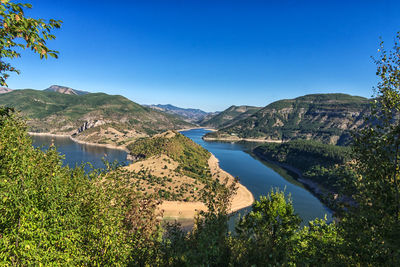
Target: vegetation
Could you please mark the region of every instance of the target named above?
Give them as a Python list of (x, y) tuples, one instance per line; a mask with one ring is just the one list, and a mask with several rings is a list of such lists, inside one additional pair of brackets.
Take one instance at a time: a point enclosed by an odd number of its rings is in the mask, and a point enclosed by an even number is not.
[(355, 134), (354, 155), (356, 162), (355, 167), (358, 175), (356, 179), (350, 180), (350, 188), (354, 192), (353, 197), (357, 203), (357, 207), (350, 207), (343, 222), (345, 238), (352, 241), (349, 245), (349, 249), (357, 249), (355, 261), (363, 265), (369, 264), (395, 266), (400, 264), (400, 185), (399, 181), (400, 177), (400, 126), (399, 122), (400, 106), (400, 31), (396, 37), (393, 49), (388, 52), (381, 43), (379, 58), (375, 59), (377, 67), (377, 74), (380, 78), (380, 81), (375, 89), (376, 97), (372, 107), (371, 115), (368, 120), (368, 126)]
[[(92, 123), (93, 129), (87, 132), (83, 131), (76, 138), (86, 141), (97, 143), (107, 143), (116, 144), (119, 142), (127, 142), (135, 139), (141, 135), (153, 134), (166, 129), (180, 128), (192, 125), (171, 115), (161, 113), (135, 103), (124, 97), (117, 95), (109, 95), (102, 93), (94, 93), (82, 95), (70, 95), (46, 91), (31, 90), (28, 89), (24, 90), (15, 90), (9, 93), (0, 95), (0, 105), (6, 105), (20, 111), (22, 115), (28, 118), (28, 124), (31, 132), (45, 132), (67, 134), (72, 134), (77, 132), (78, 128), (88, 123)], [(110, 127), (118, 131), (115, 139), (113, 134), (105, 135), (104, 132)], [(127, 131), (130, 133), (124, 135), (122, 131)]]
[[(215, 187), (221, 187), (223, 182), (212, 178), (208, 161), (211, 155), (208, 151), (188, 138), (177, 132), (173, 131), (168, 131), (149, 138), (142, 138), (129, 145), (128, 148), (133, 158), (139, 163), (144, 160), (151, 159), (163, 168), (161, 174), (155, 175), (150, 172), (147, 167), (142, 166), (142, 168), (132, 180), (133, 183), (139, 185), (143, 188), (147, 188), (146, 192), (158, 191), (159, 196), (164, 200), (194, 201), (201, 200), (204, 196), (205, 192)], [(166, 163), (171, 163), (171, 160), (179, 164), (170, 170)]]
[(54, 29), (60, 28), (62, 22), (51, 19), (47, 22), (42, 19), (36, 19), (25, 16), (25, 10), (33, 7), (29, 4), (13, 3), (8, 0), (2, 0), (0, 7), (0, 86), (6, 86), (6, 80), (11, 72), (19, 73), (19, 71), (9, 63), (5, 62), (4, 59), (14, 59), (20, 57), (19, 49), (30, 49), (34, 52), (39, 54), (40, 58), (48, 58), (49, 55), (56, 58), (58, 53), (57, 51), (51, 50), (46, 46), (46, 41), (49, 40), (55, 39), (55, 36), (50, 32)]
[[(190, 139), (177, 132), (167, 132), (166, 134), (152, 137), (153, 138), (142, 138), (133, 143), (128, 146), (129, 151), (134, 157), (143, 159), (158, 155), (166, 155), (179, 163), (179, 170), (185, 175), (204, 181), (210, 178), (210, 172), (208, 164), (208, 161), (211, 155), (208, 151)], [(169, 133), (173, 133), (172, 137), (165, 136)]]
[[(257, 147), (253, 150), (255, 154), (263, 158), (280, 163), (282, 163), (286, 166), (291, 166), (299, 170), (302, 176), (328, 188), (337, 192), (343, 187), (343, 183), (342, 179), (351, 175), (351, 169), (347, 164), (351, 159), (351, 148), (325, 144), (316, 141), (308, 140), (297, 140), (279, 144), (275, 143), (267, 143)], [(345, 172), (348, 174), (344, 176)]]
[[(82, 166), (75, 169), (62, 166), (61, 158), (55, 149), (51, 148), (45, 152), (33, 148), (24, 123), (13, 115), (10, 109), (0, 109), (0, 214), (0, 265), (16, 265), (20, 266), (41, 264), (74, 265), (110, 265), (116, 262), (125, 263), (135, 263), (153, 251), (152, 245), (158, 234), (156, 220), (154, 216), (156, 201), (150, 197), (145, 197), (127, 185), (127, 174), (119, 169), (108, 173), (95, 171), (86, 175)], [(140, 213), (140, 220), (136, 219)]]
[(366, 113), (369, 103), (367, 99), (361, 97), (342, 94), (315, 94), (304, 96), (289, 100), (282, 100), (272, 103), (245, 119), (238, 121), (230, 126), (225, 127), (216, 132), (208, 133), (205, 137), (220, 138), (228, 138), (234, 135), (240, 138), (260, 138), (276, 140), (312, 139), (326, 143), (343, 145), (349, 143), (350, 139), (350, 130), (359, 127), (363, 125), (363, 117)]
[[(74, 169), (62, 166), (62, 159), (53, 146), (46, 152), (33, 148), (24, 123), (10, 108), (0, 108), (0, 265), (11, 266), (44, 265), (99, 266), (120, 265), (143, 266), (295, 266), (400, 266), (400, 173), (399, 169), (400, 151), (400, 126), (398, 117), (400, 106), (400, 32), (392, 51), (386, 51), (382, 44), (380, 57), (376, 60), (377, 72), (381, 80), (376, 89), (376, 99), (365, 128), (357, 132), (354, 137), (352, 166), (357, 175), (347, 177), (345, 185), (355, 201), (354, 205), (347, 206), (337, 223), (318, 219), (311, 221), (307, 227), (300, 228), (300, 219), (295, 213), (289, 196), (278, 190), (274, 190), (254, 203), (251, 211), (236, 223), (236, 233), (230, 233), (228, 229), (229, 200), (234, 192), (234, 183), (230, 186), (210, 187), (203, 196), (209, 210), (199, 214), (191, 231), (186, 234), (176, 225), (161, 226), (157, 219), (157, 196), (145, 196), (129, 183), (132, 173), (110, 166), (105, 170), (95, 170), (86, 174), (82, 166)], [(145, 157), (159, 153), (169, 146), (170, 155), (187, 168), (193, 163), (195, 168), (182, 170), (201, 175), (202, 157), (198, 157), (199, 163), (185, 160), (185, 156), (198, 152), (205, 157), (206, 152), (174, 143), (167, 140), (140, 140), (138, 151)], [(286, 148), (315, 158), (319, 155), (326, 160), (341, 163), (348, 158), (341, 148), (326, 148), (318, 144), (289, 143)], [(0, 6), (18, 14), (18, 6), (14, 9), (4, 0)], [(290, 155), (282, 149), (282, 153), (272, 154), (290, 159)], [(19, 22), (20, 18), (13, 14), (12, 18)], [(150, 150), (146, 150), (146, 144), (152, 145)], [(303, 160), (304, 164), (312, 165), (309, 161)]]

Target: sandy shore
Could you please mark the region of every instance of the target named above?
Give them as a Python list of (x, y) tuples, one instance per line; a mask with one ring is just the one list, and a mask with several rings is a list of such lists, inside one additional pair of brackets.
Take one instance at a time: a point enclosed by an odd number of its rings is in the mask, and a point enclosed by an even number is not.
[(198, 127), (190, 127), (192, 128), (188, 128), (176, 130), (176, 131), (180, 132), (183, 131), (187, 131), (197, 129), (202, 129), (214, 132), (218, 130), (212, 128)]
[[(159, 206), (164, 212), (164, 218), (171, 219), (193, 219), (196, 214), (201, 210), (205, 211), (207, 208), (205, 204), (201, 202), (192, 202), (170, 201), (165, 201)], [(233, 196), (231, 204), (230, 212), (234, 212), (241, 209), (249, 206), (253, 204), (254, 198), (251, 192), (244, 186), (238, 183), (238, 189), (235, 195)], [(223, 181), (227, 177), (230, 184), (236, 179), (233, 176), (220, 168), (218, 160), (213, 154), (208, 161), (212, 176), (216, 179), (217, 175), (219, 175), (219, 179)]]
[(265, 139), (261, 139), (243, 138), (219, 138), (203, 137), (203, 140), (208, 141), (216, 141), (233, 142), (237, 142), (242, 141), (251, 142), (270, 143), (282, 143), (285, 141), (279, 140)]
[(29, 135), (42, 136), (55, 137), (59, 137), (68, 138), (74, 142), (85, 145), (101, 147), (106, 147), (106, 148), (122, 150), (128, 153), (129, 153), (129, 151), (126, 147), (122, 146), (117, 146), (109, 144), (101, 144), (88, 142), (79, 140), (74, 138), (70, 135), (66, 134), (58, 134), (46, 133), (42, 133), (28, 132)]

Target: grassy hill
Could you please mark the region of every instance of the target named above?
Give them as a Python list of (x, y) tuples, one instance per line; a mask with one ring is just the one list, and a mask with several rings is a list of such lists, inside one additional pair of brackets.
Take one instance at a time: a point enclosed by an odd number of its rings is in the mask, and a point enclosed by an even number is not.
[(215, 129), (226, 127), (231, 125), (237, 122), (250, 116), (262, 108), (258, 107), (248, 106), (234, 106), (234, 105), (219, 113), (214, 116), (200, 122), (200, 125), (206, 127), (217, 128)]
[(0, 95), (0, 106), (6, 106), (13, 107), (28, 119), (29, 130), (33, 132), (45, 132), (57, 134), (75, 135), (76, 138), (85, 141), (98, 143), (123, 145), (141, 136), (145, 136), (159, 132), (168, 129), (177, 129), (191, 125), (179, 119), (174, 116), (156, 111), (133, 102), (123, 96), (117, 95), (109, 95), (102, 93), (94, 93), (82, 95), (71, 95), (54, 92), (33, 90), (27, 89), (25, 90), (15, 90), (9, 93)]
[(216, 132), (206, 135), (210, 138), (229, 138), (233, 136), (236, 138), (248, 138), (278, 140), (286, 141), (296, 139), (312, 139), (321, 141), (325, 143), (338, 144), (346, 144), (349, 140), (351, 130), (363, 126), (363, 115), (368, 112), (369, 100), (362, 97), (343, 94), (313, 94), (291, 99), (277, 101), (270, 104), (245, 119), (223, 128)]
[(166, 200), (193, 201), (200, 200), (202, 191), (210, 187), (215, 181), (212, 177), (208, 162), (211, 155), (208, 151), (188, 138), (175, 131), (168, 131), (149, 138), (142, 138), (127, 146), (131, 156), (134, 160), (134, 164), (128, 167), (137, 172), (138, 176), (132, 177), (132, 183), (135, 184), (139, 191), (143, 191), (147, 193), (152, 193), (157, 192), (162, 199)]

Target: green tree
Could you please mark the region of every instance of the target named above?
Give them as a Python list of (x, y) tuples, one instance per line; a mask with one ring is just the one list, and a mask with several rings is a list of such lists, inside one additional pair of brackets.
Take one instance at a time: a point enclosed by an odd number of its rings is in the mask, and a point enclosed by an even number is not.
[(284, 265), (290, 263), (291, 254), (295, 241), (296, 234), (299, 229), (301, 220), (299, 216), (294, 211), (290, 197), (286, 197), (284, 192), (272, 190), (267, 196), (261, 196), (259, 201), (255, 202), (252, 207), (252, 211), (246, 215), (241, 219), (236, 227), (237, 237), (233, 240), (234, 252), (233, 261), (244, 266), (264, 266), (269, 263), (271, 266), (278, 265)]
[(394, 266), (400, 265), (400, 201), (399, 197), (400, 183), (400, 122), (399, 118), (400, 110), (400, 33), (398, 33), (392, 50), (387, 51), (384, 47), (382, 42), (379, 50), (379, 56), (375, 61), (377, 68), (377, 75), (381, 78), (375, 90), (375, 97), (370, 116), (367, 121), (367, 126), (355, 135), (354, 149), (358, 176), (351, 186), (355, 188), (353, 197), (357, 204), (350, 208), (342, 223), (350, 249), (356, 252), (354, 260), (362, 265), (366, 264), (379, 265), (386, 264)]
[(155, 261), (159, 232), (157, 216), (155, 212), (157, 203), (153, 197), (143, 197), (129, 182), (131, 174), (121, 169), (110, 169), (103, 171), (95, 171), (85, 174), (83, 166), (73, 169), (62, 166), (62, 159), (54, 147), (44, 152), (32, 146), (32, 142), (26, 131), (25, 123), (14, 114), (11, 109), (0, 109), (0, 265), (14, 265), (21, 266), (42, 264), (47, 265), (122, 265), (132, 264), (139, 265)]
[(50, 50), (45, 41), (55, 39), (55, 36), (50, 32), (56, 28), (60, 28), (62, 22), (59, 20), (50, 19), (47, 23), (44, 19), (36, 19), (25, 16), (25, 10), (32, 8), (31, 4), (12, 3), (10, 0), (1, 0), (0, 7), (0, 86), (7, 86), (6, 80), (11, 72), (19, 73), (19, 71), (9, 63), (5, 62), (4, 59), (14, 59), (21, 56), (17, 49), (31, 49), (33, 52), (38, 53), (41, 59), (49, 56), (57, 58), (58, 51)]

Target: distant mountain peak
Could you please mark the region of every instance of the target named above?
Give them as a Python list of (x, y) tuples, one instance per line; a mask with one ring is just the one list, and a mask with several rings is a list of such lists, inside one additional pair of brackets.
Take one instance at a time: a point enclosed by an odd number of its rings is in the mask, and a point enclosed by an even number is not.
[(43, 91), (49, 91), (54, 92), (71, 95), (82, 95), (89, 94), (89, 92), (85, 91), (84, 91), (73, 89), (69, 87), (57, 85), (53, 85)]
[(191, 123), (200, 121), (201, 120), (205, 118), (209, 113), (199, 109), (187, 108), (182, 108), (169, 104), (159, 104), (155, 105), (146, 105), (149, 107), (153, 109), (171, 114), (180, 116), (183, 119)]
[(13, 91), (13, 90), (6, 87), (0, 87), (0, 94), (7, 93)]

